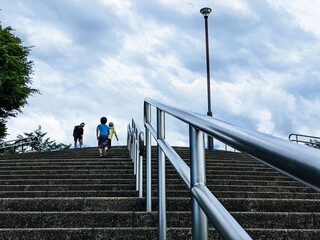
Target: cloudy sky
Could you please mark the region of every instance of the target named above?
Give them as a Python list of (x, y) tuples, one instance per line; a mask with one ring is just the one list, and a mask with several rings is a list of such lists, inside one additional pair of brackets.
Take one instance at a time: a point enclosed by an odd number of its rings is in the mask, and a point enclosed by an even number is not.
[[(33, 87), (39, 89), (42, 94), (30, 97), (22, 113), (8, 121), (8, 139), (14, 139), (20, 133), (33, 131), (40, 125), (49, 138), (67, 144), (73, 143), (72, 132), (73, 126), (82, 122), (86, 123), (84, 139), (86, 146), (96, 146), (95, 130), (101, 116), (105, 116), (115, 124), (120, 139), (119, 146), (126, 143), (127, 124), (134, 118), (143, 127), (143, 101), (147, 97), (181, 108), (207, 114), (204, 21), (199, 11), (203, 7), (209, 7), (213, 10), (209, 17), (209, 30), (212, 109), (215, 118), (248, 128), (286, 139), (290, 133), (297, 133), (320, 136), (320, 14), (320, 4), (318, 0), (210, 0), (151, 0), (0, 0), (0, 20), (3, 27), (10, 26), (15, 29), (15, 35), (21, 38), (25, 46), (33, 46), (30, 58), (34, 63)], [(166, 136), (171, 144), (183, 144), (188, 142), (183, 128), (179, 126), (168, 127), (170, 133)]]

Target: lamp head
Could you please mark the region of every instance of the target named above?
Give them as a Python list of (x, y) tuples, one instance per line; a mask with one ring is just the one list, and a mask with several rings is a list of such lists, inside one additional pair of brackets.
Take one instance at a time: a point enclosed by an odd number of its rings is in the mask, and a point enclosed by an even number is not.
[(201, 9), (200, 12), (204, 17), (208, 17), (212, 10), (212, 9), (208, 7), (205, 7)]

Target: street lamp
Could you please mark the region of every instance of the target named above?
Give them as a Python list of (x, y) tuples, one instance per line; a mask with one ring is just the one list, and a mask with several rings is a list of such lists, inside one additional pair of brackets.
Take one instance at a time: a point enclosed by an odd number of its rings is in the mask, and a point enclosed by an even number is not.
[[(208, 30), (208, 17), (212, 10), (210, 9), (212, 8), (205, 7), (200, 10), (200, 13), (204, 16), (205, 22), (205, 30), (206, 48), (206, 60), (207, 78), (207, 88), (208, 106), (208, 110), (207, 114), (208, 116), (212, 116), (211, 106), (210, 81), (210, 68), (209, 53), (209, 49)], [(213, 149), (213, 140), (211, 136), (208, 136), (208, 149), (211, 150)]]

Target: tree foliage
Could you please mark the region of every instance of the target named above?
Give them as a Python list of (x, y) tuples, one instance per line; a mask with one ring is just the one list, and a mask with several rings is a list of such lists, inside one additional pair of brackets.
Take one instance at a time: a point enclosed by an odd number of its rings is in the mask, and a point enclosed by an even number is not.
[(62, 143), (57, 144), (55, 140), (50, 140), (50, 138), (46, 138), (47, 133), (42, 132), (41, 126), (40, 125), (37, 129), (32, 132), (28, 133), (24, 133), (24, 137), (23, 135), (18, 135), (17, 137), (18, 139), (22, 139), (28, 137), (28, 138), (32, 138), (33, 140), (30, 144), (32, 151), (41, 152), (45, 152), (61, 150), (65, 150), (70, 149), (71, 145), (67, 145)]
[(4, 138), (7, 134), (6, 122), (8, 117), (15, 117), (20, 112), (22, 107), (26, 105), (28, 96), (39, 92), (38, 90), (30, 87), (31, 82), (32, 83), (30, 75), (32, 74), (33, 61), (27, 59), (32, 47), (22, 46), (22, 40), (18, 37), (14, 36), (12, 27), (2, 28), (0, 23), (0, 139)]

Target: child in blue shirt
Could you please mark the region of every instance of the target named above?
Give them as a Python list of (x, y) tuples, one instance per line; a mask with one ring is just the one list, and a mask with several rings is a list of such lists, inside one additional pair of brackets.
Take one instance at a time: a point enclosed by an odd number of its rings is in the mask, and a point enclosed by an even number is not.
[(96, 134), (98, 142), (99, 152), (99, 157), (101, 157), (106, 156), (108, 148), (108, 142), (109, 128), (106, 124), (107, 122), (107, 118), (105, 117), (101, 117), (100, 122), (96, 129)]

